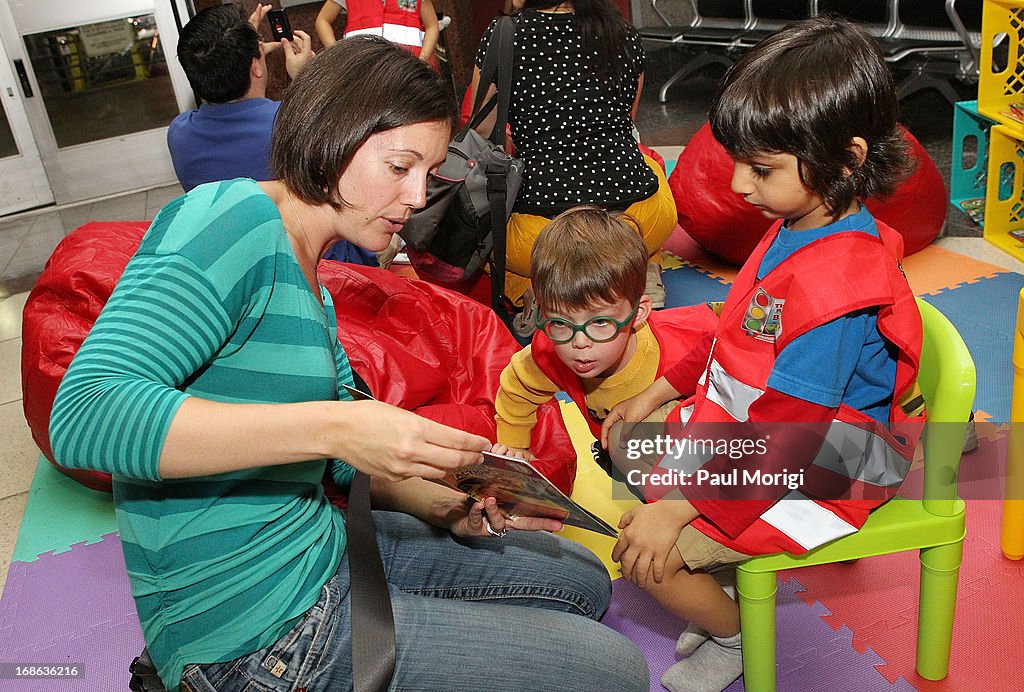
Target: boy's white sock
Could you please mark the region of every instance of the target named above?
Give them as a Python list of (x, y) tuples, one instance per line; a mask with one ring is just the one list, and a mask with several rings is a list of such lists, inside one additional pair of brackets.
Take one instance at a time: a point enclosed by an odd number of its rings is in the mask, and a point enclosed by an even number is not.
[[(709, 639), (710, 635), (706, 630), (690, 622), (684, 630), (677, 641), (676, 651), (677, 657), (682, 658), (689, 656), (700, 646)], [(731, 585), (727, 585), (722, 588), (734, 601), (736, 597), (735, 587)]]
[(737, 634), (727, 638), (712, 637), (698, 648), (691, 656), (670, 667), (661, 678), (662, 685), (672, 692), (721, 692), (742, 674), (741, 635)]
[(676, 654), (678, 658), (684, 658), (691, 655), (700, 646), (710, 638), (710, 634), (702, 628), (690, 622), (683, 631), (678, 639), (676, 647)]

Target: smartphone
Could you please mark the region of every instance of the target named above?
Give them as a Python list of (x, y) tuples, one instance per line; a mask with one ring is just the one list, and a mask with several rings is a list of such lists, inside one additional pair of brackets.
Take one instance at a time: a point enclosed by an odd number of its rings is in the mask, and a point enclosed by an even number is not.
[(282, 39), (293, 40), (292, 30), (288, 18), (284, 9), (273, 9), (268, 11), (266, 17), (270, 26), (272, 37), (274, 41), (279, 41)]

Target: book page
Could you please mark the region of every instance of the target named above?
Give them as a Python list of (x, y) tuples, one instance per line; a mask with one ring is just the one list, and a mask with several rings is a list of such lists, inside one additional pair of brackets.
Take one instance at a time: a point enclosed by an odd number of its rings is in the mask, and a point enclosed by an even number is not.
[(457, 469), (446, 476), (443, 482), (479, 501), (487, 497), (494, 497), (502, 513), (508, 516), (512, 515), (555, 518), (570, 526), (574, 526), (616, 537), (617, 531), (602, 520), (571, 500), (528, 462), (518, 458), (483, 452), (484, 461), (480, 464)]

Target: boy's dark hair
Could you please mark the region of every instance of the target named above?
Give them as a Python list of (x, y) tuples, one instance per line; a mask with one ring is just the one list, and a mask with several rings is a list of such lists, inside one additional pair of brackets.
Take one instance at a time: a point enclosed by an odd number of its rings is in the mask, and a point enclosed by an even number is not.
[(271, 169), (297, 196), (309, 203), (325, 203), (338, 210), (347, 203), (338, 195), (337, 183), (355, 152), (372, 134), (422, 122), (447, 121), (453, 131), (457, 123), (457, 113), (452, 91), (439, 74), (409, 52), (382, 38), (373, 36), (357, 36), (343, 39), (317, 55), (285, 91), (275, 122), (271, 150)]
[(242, 7), (236, 4), (224, 4), (210, 7), (199, 12), (181, 30), (178, 41), (177, 56), (192, 88), (202, 100), (212, 103), (223, 103), (242, 98), (251, 86), (250, 69), (253, 59), (260, 57), (260, 43), (257, 31), (250, 25)]
[(623, 298), (635, 306), (644, 292), (649, 253), (637, 230), (620, 214), (606, 211), (598, 206), (577, 206), (558, 215), (538, 235), (531, 252), (531, 282), (537, 302), (543, 312), (585, 309), (600, 303), (612, 303)]
[[(901, 127), (897, 124), (898, 106), (892, 75), (872, 38), (849, 21), (828, 15), (792, 23), (747, 51), (728, 69), (711, 104), (710, 117), (711, 132), (735, 160), (749, 160), (763, 154), (792, 153), (800, 161), (800, 177), (805, 186), (820, 196), (834, 219), (859, 198), (889, 195), (914, 167)], [(867, 142), (867, 153), (863, 163), (849, 150), (852, 138), (860, 136)]]

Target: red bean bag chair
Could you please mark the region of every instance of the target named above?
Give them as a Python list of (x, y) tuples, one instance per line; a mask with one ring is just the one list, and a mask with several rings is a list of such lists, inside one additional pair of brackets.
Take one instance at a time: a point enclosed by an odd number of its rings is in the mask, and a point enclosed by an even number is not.
[[(377, 398), (438, 421), (495, 439), (494, 400), (501, 371), (520, 347), (488, 307), (440, 287), (375, 268), (325, 261), (318, 267), (319, 279), (334, 297), (340, 337), (354, 370), (362, 377)], [(24, 410), (35, 441), (48, 460), (54, 462), (48, 434), (51, 407), (61, 379), (150, 224), (139, 222), (93, 222), (79, 228), (59, 243), (28, 298), (23, 321), (22, 377)], [(555, 401), (542, 406), (530, 446), (539, 459), (534, 464), (567, 495), (572, 491), (576, 465), (575, 451)], [(60, 470), (89, 488), (110, 491), (109, 474), (70, 469), (56, 465)]]
[[(714, 139), (709, 125), (705, 124), (692, 138), (680, 155), (669, 181), (677, 205), (679, 223), (683, 230), (707, 251), (733, 264), (742, 265), (772, 223), (730, 189), (733, 162), (722, 146)], [(889, 225), (903, 236), (906, 256), (918, 251), (931, 243), (941, 231), (946, 215), (948, 197), (942, 177), (929, 154), (909, 131), (903, 130), (917, 165), (912, 175), (887, 199), (869, 198), (865, 204), (875, 217)]]

